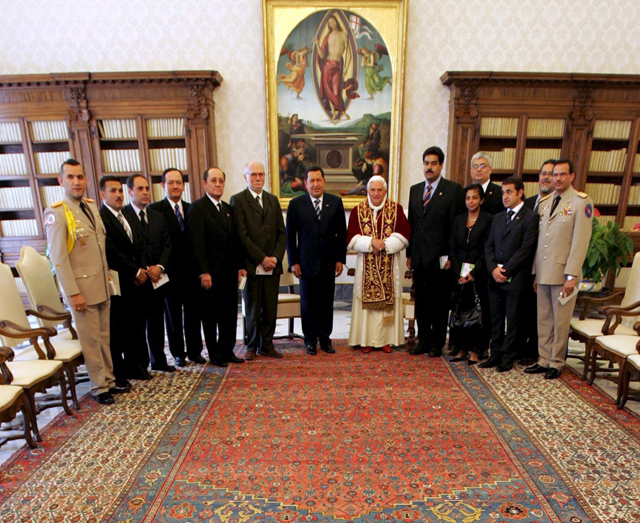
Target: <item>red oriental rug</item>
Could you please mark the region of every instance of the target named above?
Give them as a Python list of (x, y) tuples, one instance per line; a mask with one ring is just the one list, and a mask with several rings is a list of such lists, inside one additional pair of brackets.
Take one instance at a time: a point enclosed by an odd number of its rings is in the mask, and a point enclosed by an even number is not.
[(405, 352), (364, 354), (341, 345), (335, 355), (306, 356), (300, 343), (285, 343), (283, 360), (260, 359), (225, 369), (191, 366), (172, 375), (158, 375), (150, 382), (137, 382), (133, 393), (118, 398), (117, 407), (102, 407), (85, 398), (81, 411), (74, 419), (61, 415), (43, 433), (45, 444), (33, 451), (24, 448), (0, 468), (0, 522), (221, 522), (225, 523), (350, 522), (615, 522), (640, 522), (640, 421), (630, 411), (616, 411), (612, 401), (568, 372), (552, 382), (516, 371), (503, 374), (424, 357), (411, 357)]

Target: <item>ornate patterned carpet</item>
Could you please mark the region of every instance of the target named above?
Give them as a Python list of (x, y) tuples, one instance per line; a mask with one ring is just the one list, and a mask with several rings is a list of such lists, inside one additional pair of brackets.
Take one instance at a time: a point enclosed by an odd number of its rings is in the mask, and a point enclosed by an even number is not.
[(158, 375), (152, 382), (136, 383), (135, 392), (120, 398), (116, 408), (99, 406), (87, 398), (75, 418), (60, 416), (43, 433), (45, 444), (32, 452), (25, 448), (0, 468), (0, 522), (183, 522), (264, 523), (303, 522), (561, 522), (640, 522), (640, 420), (628, 411), (617, 412), (612, 402), (568, 372), (553, 383), (515, 371), (505, 374), (423, 357), (409, 357), (406, 352), (362, 354), (341, 345), (336, 355), (306, 356), (298, 343), (284, 343), (284, 360), (261, 359), (226, 369), (193, 366), (172, 375)]

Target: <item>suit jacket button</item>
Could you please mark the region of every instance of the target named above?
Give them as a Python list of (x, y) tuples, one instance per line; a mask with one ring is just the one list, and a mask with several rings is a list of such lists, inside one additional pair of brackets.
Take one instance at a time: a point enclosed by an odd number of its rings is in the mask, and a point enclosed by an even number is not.
[(548, 258), (545, 256), (542, 258), (545, 260)]

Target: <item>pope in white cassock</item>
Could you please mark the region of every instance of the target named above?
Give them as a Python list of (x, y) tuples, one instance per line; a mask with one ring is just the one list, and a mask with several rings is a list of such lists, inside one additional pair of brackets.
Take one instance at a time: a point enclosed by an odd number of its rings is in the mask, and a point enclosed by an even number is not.
[(347, 250), (358, 252), (356, 268), (349, 345), (362, 347), (363, 353), (369, 353), (375, 348), (381, 348), (385, 352), (392, 352), (391, 346), (398, 346), (404, 344), (404, 330), (402, 300), (402, 283), (400, 275), (400, 252), (408, 247), (410, 235), (410, 226), (401, 205), (387, 199), (387, 182), (380, 176), (372, 176), (367, 185), (368, 195), (367, 199), (354, 208), (350, 215), (347, 236)]

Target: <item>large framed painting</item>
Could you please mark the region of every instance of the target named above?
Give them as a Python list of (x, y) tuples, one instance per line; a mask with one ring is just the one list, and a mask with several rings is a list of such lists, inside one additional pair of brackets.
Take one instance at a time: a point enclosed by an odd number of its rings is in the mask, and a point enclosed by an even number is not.
[(403, 86), (407, 12), (407, 0), (351, 1), (329, 1), (263, 0), (263, 12), (269, 167), (272, 193), (279, 196), (282, 206), (286, 208), (291, 198), (306, 192), (304, 173), (309, 166), (319, 165), (325, 173), (327, 192), (342, 196), (346, 209), (352, 208), (365, 198), (367, 181), (374, 175), (381, 175), (387, 180), (390, 197), (397, 198), (399, 184)]

